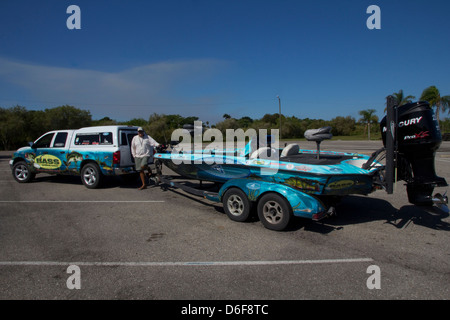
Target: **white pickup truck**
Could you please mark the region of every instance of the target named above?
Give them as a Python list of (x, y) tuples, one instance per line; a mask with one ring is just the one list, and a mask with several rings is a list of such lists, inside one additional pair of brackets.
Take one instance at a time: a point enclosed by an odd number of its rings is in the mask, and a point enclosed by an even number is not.
[(135, 173), (134, 162), (130, 148), (132, 139), (137, 133), (137, 127), (131, 126), (114, 126), (87, 127), (76, 130), (59, 130), (46, 133), (29, 146), (18, 149), (13, 155), (10, 164), (14, 178), (20, 183), (25, 183), (31, 181), (37, 173), (45, 173), (67, 175), (80, 175), (83, 183), (87, 188), (96, 188), (100, 185), (103, 176), (128, 174)]

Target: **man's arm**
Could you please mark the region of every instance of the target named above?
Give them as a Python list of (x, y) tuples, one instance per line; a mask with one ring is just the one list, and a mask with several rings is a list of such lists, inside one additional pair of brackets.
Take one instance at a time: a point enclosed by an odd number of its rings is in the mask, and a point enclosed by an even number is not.
[(131, 143), (131, 151), (133, 158), (135, 158), (136, 150), (136, 146), (135, 142), (136, 140), (134, 136)]
[(150, 143), (150, 144), (152, 147), (156, 147), (159, 146), (159, 143), (150, 136), (148, 134), (148, 139)]

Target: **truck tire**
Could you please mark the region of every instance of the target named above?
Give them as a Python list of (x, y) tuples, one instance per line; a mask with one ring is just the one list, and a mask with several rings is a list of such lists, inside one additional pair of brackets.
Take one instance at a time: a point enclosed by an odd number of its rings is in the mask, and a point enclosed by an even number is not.
[(81, 174), (81, 179), (83, 184), (88, 188), (92, 189), (97, 188), (101, 185), (102, 175), (102, 174), (97, 164), (92, 163), (88, 163), (82, 167)]
[(28, 165), (25, 161), (18, 161), (18, 162), (14, 164), (12, 171), (14, 177), (17, 182), (22, 183), (27, 183), (31, 181), (35, 176), (35, 173), (31, 172)]
[(231, 220), (239, 222), (243, 222), (247, 221), (250, 215), (251, 209), (251, 203), (248, 198), (246, 194), (241, 190), (237, 188), (229, 188), (225, 193), (223, 199), (223, 206), (224, 210), (227, 215)]
[(259, 218), (261, 222), (266, 228), (271, 230), (280, 231), (284, 230), (288, 226), (292, 216), (293, 217), (292, 208), (288, 201), (283, 197), (275, 193), (268, 193), (259, 200), (257, 210)]

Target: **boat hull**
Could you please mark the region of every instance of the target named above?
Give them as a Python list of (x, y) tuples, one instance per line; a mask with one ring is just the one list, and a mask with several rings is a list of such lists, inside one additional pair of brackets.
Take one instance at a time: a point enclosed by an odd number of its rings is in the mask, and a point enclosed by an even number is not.
[(348, 166), (355, 167), (347, 163), (331, 166), (321, 166), (317, 168), (311, 165), (283, 163), (278, 163), (276, 168), (268, 166), (263, 160), (257, 159), (253, 160), (233, 161), (229, 160), (228, 163), (216, 164), (209, 164), (204, 161), (175, 163), (170, 157), (155, 157), (161, 162), (176, 173), (186, 178), (206, 181), (210, 181), (222, 184), (232, 179), (240, 179), (244, 178), (258, 181), (266, 181), (288, 185), (307, 194), (337, 196), (355, 194), (368, 194), (374, 191), (374, 176), (377, 171), (369, 171), (358, 168), (347, 168)]

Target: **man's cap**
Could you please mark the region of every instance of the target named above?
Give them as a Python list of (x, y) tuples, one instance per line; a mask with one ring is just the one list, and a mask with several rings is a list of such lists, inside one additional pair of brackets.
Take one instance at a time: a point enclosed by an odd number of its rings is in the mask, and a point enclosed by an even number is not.
[(142, 127), (138, 127), (137, 131), (139, 132), (140, 131), (144, 131)]

